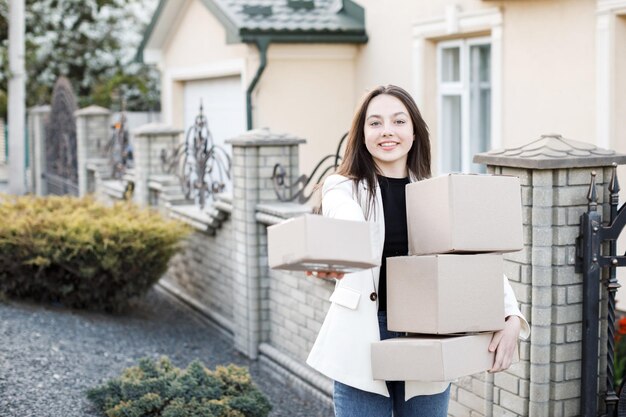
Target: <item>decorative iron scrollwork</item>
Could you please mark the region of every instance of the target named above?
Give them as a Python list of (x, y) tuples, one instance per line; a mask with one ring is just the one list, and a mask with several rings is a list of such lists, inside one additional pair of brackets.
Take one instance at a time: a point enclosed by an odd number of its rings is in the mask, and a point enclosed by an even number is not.
[(165, 148), (161, 150), (160, 156), (161, 166), (162, 172), (168, 174), (176, 174), (178, 167), (180, 163), (181, 157), (185, 149), (185, 144), (179, 144), (181, 145), (171, 147), (171, 151), (167, 152), (169, 151)]
[(45, 172), (43, 176), (45, 180), (47, 192), (51, 194), (65, 194), (78, 195), (78, 170), (76, 124), (74, 113), (76, 109), (76, 100), (69, 80), (64, 77), (59, 77), (54, 86), (50, 116), (46, 127), (45, 140)]
[[(287, 183), (287, 174), (285, 169), (280, 163), (274, 166), (272, 177), (275, 191), (278, 199), (284, 202), (298, 201), (298, 203), (303, 204), (310, 200), (314, 192), (313, 190), (306, 194), (305, 191), (313, 179), (316, 178), (315, 184), (320, 183), (323, 178), (327, 175), (329, 171), (335, 171), (339, 165), (342, 159), (342, 148), (348, 133), (344, 133), (340, 141), (335, 154), (325, 156), (317, 164), (310, 175), (301, 174), (294, 183)], [(317, 177), (316, 176), (317, 171), (321, 171)]]
[[(606, 324), (607, 332), (606, 388), (603, 393), (606, 410), (605, 416), (626, 416), (626, 389), (615, 389), (615, 330), (616, 308), (615, 295), (620, 286), (618, 281), (616, 268), (626, 266), (626, 254), (617, 256), (617, 240), (626, 227), (626, 205), (619, 206), (619, 194), (620, 188), (617, 176), (617, 163), (613, 163), (612, 173), (608, 188), (610, 193), (609, 212), (610, 216), (608, 223), (602, 219), (604, 213), (602, 202), (598, 204), (598, 197), (595, 171), (591, 173), (591, 180), (588, 195), (588, 209), (580, 217), (580, 234), (576, 242), (576, 272), (583, 274), (582, 281), (583, 300), (582, 307), (582, 320), (581, 415), (597, 416), (598, 384), (598, 338), (600, 334), (598, 301), (600, 297), (599, 282), (603, 283), (607, 296)], [(608, 268), (608, 274), (604, 273), (604, 268)], [(606, 248), (608, 242), (608, 254)]]
[(200, 109), (193, 126), (188, 129), (179, 157), (180, 161), (180, 167), (179, 176), (185, 197), (194, 200), (203, 210), (206, 202), (212, 195), (223, 191), (226, 186), (226, 182), (230, 180), (231, 160), (230, 156), (224, 148), (214, 144), (212, 135), (209, 129), (207, 119), (203, 111), (202, 103), (200, 103)]
[(121, 179), (128, 168), (132, 168), (133, 164), (133, 153), (129, 138), (126, 122), (126, 116), (124, 110), (120, 114), (120, 120), (112, 126), (113, 132), (109, 141), (107, 144), (106, 149), (111, 167), (111, 178), (117, 179)]

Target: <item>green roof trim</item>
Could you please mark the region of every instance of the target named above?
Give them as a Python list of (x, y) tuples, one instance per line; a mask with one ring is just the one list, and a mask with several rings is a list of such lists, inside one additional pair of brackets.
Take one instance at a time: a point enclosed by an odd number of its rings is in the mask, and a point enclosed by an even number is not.
[(166, 0), (160, 0), (148, 26), (145, 31), (141, 42), (136, 53), (134, 60), (138, 62), (143, 63), (143, 54), (146, 44), (153, 32), (156, 24), (161, 14)]
[(241, 30), (238, 38), (241, 42), (248, 43), (252, 43), (261, 36), (270, 36), (272, 43), (367, 43), (368, 39), (367, 35), (345, 33), (339, 34), (331, 32), (327, 33), (315, 32), (316, 33), (304, 32), (264, 31), (251, 31)]
[[(274, 0), (271, 4), (265, 3), (271, 10), (271, 14), (252, 15), (246, 14), (252, 0), (200, 0), (220, 22), (226, 30), (226, 43), (255, 43), (261, 37), (270, 38), (272, 43), (366, 43), (368, 38), (365, 28), (365, 12), (363, 8), (351, 0), (315, 0), (315, 8), (291, 8), (287, 0)], [(136, 55), (136, 60), (143, 62), (143, 52), (168, 0), (160, 0), (150, 24), (146, 30), (143, 39)]]

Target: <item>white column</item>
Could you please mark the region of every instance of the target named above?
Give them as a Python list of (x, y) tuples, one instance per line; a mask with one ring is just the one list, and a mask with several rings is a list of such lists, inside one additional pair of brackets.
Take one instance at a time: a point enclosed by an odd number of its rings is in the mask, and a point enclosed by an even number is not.
[(25, 140), (24, 136), (25, 122), (25, 84), (24, 61), (24, 0), (9, 0), (9, 70), (10, 74), (8, 90), (9, 156), (9, 193), (20, 195), (26, 193), (25, 162)]
[(612, 89), (614, 57), (612, 51), (612, 42), (613, 34), (612, 21), (614, 18), (613, 14), (609, 12), (598, 13), (596, 19), (596, 125), (596, 143), (598, 147), (609, 149), (610, 144), (610, 140), (613, 133), (613, 122)]
[(169, 156), (180, 143), (182, 130), (173, 128), (171, 126), (159, 123), (149, 123), (138, 128), (131, 133), (133, 137), (132, 141), (134, 148), (134, 189), (133, 200), (139, 205), (145, 207), (149, 206), (149, 197), (148, 182), (152, 176), (165, 174), (160, 160), (161, 152), (165, 151)]
[(502, 80), (503, 68), (502, 46), (503, 42), (502, 38), (503, 34), (502, 24), (492, 26), (491, 37), (491, 91), (492, 95), (491, 104), (491, 149), (502, 148), (503, 124), (503, 84)]
[(47, 195), (46, 183), (43, 177), (46, 167), (45, 140), (45, 126), (47, 122), (50, 111), (50, 106), (40, 106), (29, 109), (29, 134), (31, 153), (30, 158), (33, 192), (39, 196)]
[[(274, 133), (266, 129), (255, 129), (227, 141), (233, 148), (233, 208), (231, 216), (234, 236), (233, 303), (234, 340), (235, 348), (253, 360), (258, 357), (260, 343), (264, 341), (264, 328), (262, 323), (269, 319), (267, 292), (270, 284), (264, 280), (267, 276), (266, 266), (260, 264), (260, 254), (266, 252), (261, 236), (265, 234), (265, 226), (256, 221), (257, 204), (277, 201), (271, 177), (274, 164), (279, 163), (291, 174), (298, 173), (298, 145), (306, 142), (292, 135)], [(297, 177), (293, 176), (287, 180), (292, 181)]]
[(88, 185), (87, 164), (90, 159), (94, 159), (100, 161), (107, 156), (104, 151), (108, 139), (110, 120), (110, 110), (97, 106), (93, 105), (79, 110), (74, 113), (76, 120), (77, 150), (79, 197), (88, 193), (89, 189)]

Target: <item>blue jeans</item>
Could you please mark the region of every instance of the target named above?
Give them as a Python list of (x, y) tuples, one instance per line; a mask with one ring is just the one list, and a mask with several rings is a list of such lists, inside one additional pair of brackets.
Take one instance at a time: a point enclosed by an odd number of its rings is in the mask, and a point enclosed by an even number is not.
[[(390, 397), (385, 396), (361, 390), (335, 381), (333, 398), (336, 417), (392, 417), (446, 417), (449, 403), (450, 387), (440, 394), (417, 396), (412, 398), (408, 401), (404, 401), (405, 387), (404, 381), (390, 381), (386, 382)], [(399, 337), (401, 333), (388, 331), (387, 324), (386, 312), (378, 312), (381, 340)]]

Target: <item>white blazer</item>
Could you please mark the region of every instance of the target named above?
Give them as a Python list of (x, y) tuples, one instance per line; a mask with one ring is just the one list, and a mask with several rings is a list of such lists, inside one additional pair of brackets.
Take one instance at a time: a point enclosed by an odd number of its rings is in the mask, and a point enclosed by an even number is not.
[[(368, 270), (347, 274), (342, 279), (337, 281), (335, 289), (330, 298), (331, 305), (306, 363), (329, 378), (350, 386), (389, 397), (389, 393), (385, 382), (372, 379), (370, 344), (380, 340), (377, 302), (370, 300), (369, 296), (378, 286), (380, 268), (376, 267)], [(341, 219), (367, 221), (371, 222), (374, 235), (374, 245), (381, 259), (384, 245), (385, 229), (383, 208), (380, 187), (376, 188), (375, 208), (367, 220), (364, 215), (367, 204), (367, 184), (364, 180), (359, 183), (359, 193), (356, 193), (353, 181), (341, 175), (331, 175), (324, 182), (322, 194), (322, 207), (324, 216)], [(430, 395), (444, 391), (450, 382), (436, 382), (406, 381), (405, 392), (406, 400), (418, 395)], [(520, 317), (522, 323), (520, 337), (526, 339), (530, 333), (529, 325), (519, 310), (515, 296), (508, 280), (504, 277), (505, 316), (516, 315)]]

